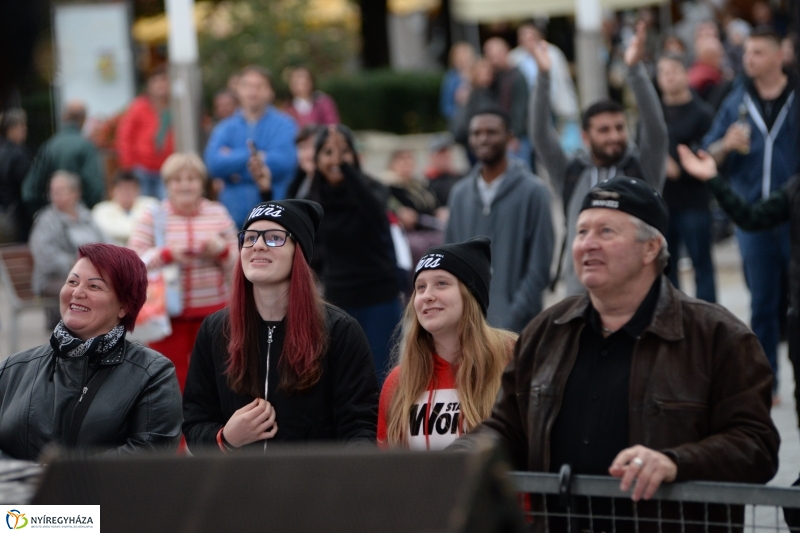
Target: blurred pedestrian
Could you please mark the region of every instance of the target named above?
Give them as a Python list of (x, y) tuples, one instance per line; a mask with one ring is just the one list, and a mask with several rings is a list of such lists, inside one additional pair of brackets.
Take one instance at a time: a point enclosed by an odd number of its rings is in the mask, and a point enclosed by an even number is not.
[(207, 200), (203, 196), (207, 174), (206, 168), (199, 156), (191, 153), (176, 153), (167, 158), (159, 171), (165, 182), (167, 197), (152, 209), (144, 211), (134, 226), (128, 245), (141, 256), (150, 271), (174, 264), (178, 267), (181, 307), (171, 321), (172, 334), (162, 340), (150, 343), (150, 347), (168, 357), (175, 366), (179, 384), (183, 390), (192, 349), (201, 324), (205, 317), (225, 307), (229, 302), (230, 272), (237, 252), (236, 229), (224, 205)]
[(316, 137), (319, 127), (314, 125), (307, 125), (300, 129), (295, 140), (297, 159), (298, 164), (294, 179), (287, 190), (287, 197), (301, 199), (307, 198), (309, 193), (314, 174), (315, 166), (314, 158), (315, 154), (315, 143)]
[(48, 204), (49, 181), (56, 171), (62, 170), (76, 174), (80, 178), (81, 200), (90, 209), (105, 198), (105, 178), (98, 149), (92, 142), (82, 136), (81, 131), (86, 118), (86, 105), (79, 101), (71, 101), (66, 104), (62, 118), (62, 125), (55, 135), (48, 140), (39, 150), (23, 183), (22, 196), (30, 215), (34, 214), (41, 208)]
[(400, 318), (399, 281), (393, 244), (387, 216), (389, 193), (387, 188), (361, 171), (352, 133), (348, 128), (340, 125), (326, 127), (320, 130), (315, 142), (315, 173), (308, 198), (321, 204), (326, 214), (318, 233), (325, 252), (323, 270), (319, 274), (324, 287), (326, 300), (343, 309), (357, 320), (367, 336), (374, 359), (379, 382), (383, 382), (388, 370), (391, 336)]
[(27, 241), (30, 228), (30, 220), (22, 200), (22, 184), (30, 166), (30, 158), (25, 147), (25, 143), (27, 136), (27, 115), (21, 108), (8, 109), (0, 115), (0, 244)]
[(371, 445), (375, 441), (378, 388), (368, 342), (355, 320), (321, 298), (308, 263), (313, 253), (313, 242), (324, 213), (318, 204), (304, 200), (286, 200), (260, 204), (251, 211), (239, 235), (239, 251), (236, 256), (231, 306), (205, 319), (197, 337), (184, 396), (184, 433), (190, 450), (215, 449), (227, 453), (243, 448), (266, 451), (269, 443), (337, 441), (342, 443)]
[(531, 51), (542, 42), (546, 42), (551, 57), (550, 82), (551, 107), (558, 131), (562, 134), (562, 147), (569, 153), (581, 147), (579, 120), (580, 114), (575, 87), (566, 58), (561, 50), (555, 45), (545, 41), (542, 30), (531, 21), (520, 25), (517, 31), (518, 45), (509, 55), (510, 64), (516, 66), (525, 77), (530, 89), (534, 87), (538, 79), (538, 67)]
[(292, 98), (283, 110), (294, 119), (299, 129), (309, 125), (319, 125), (338, 124), (340, 120), (336, 104), (332, 97), (316, 89), (313, 76), (310, 70), (305, 67), (294, 67), (289, 74), (289, 88)]
[(737, 18), (729, 21), (725, 27), (725, 41), (724, 45), (727, 58), (727, 63), (731, 66), (734, 76), (738, 76), (744, 74), (743, 65), (744, 44), (752, 29), (750, 25), (747, 21)]
[[(71, 268), (78, 257), (78, 249), (85, 244), (104, 242), (104, 236), (93, 220), (90, 212), (82, 201), (81, 178), (68, 171), (56, 171), (49, 181), (49, 192), (50, 204), (38, 212), (33, 224), (29, 242), (34, 264), (31, 281), (31, 287), (34, 293), (46, 297), (57, 297)], [(49, 330), (55, 327), (60, 317), (59, 306), (56, 304), (45, 308), (46, 320), (45, 326)]]
[(453, 130), (458, 119), (460, 110), (465, 106), (468, 99), (472, 75), (472, 70), (476, 60), (476, 53), (474, 48), (469, 42), (460, 41), (452, 44), (449, 54), (449, 63), (450, 67), (444, 75), (440, 91), (440, 112)]
[(571, 255), (585, 294), (567, 298), (539, 315), (523, 332), (501, 380), (500, 392), (489, 420), (452, 446), (462, 448), (490, 435), (501, 440), (510, 454), (512, 468), (537, 472), (557, 472), (567, 463), (573, 474), (620, 477), (620, 492), (631, 491), (631, 500), (599, 498), (573, 500), (572, 516), (585, 517), (567, 525), (558, 515), (566, 511), (555, 498), (547, 500), (552, 530), (633, 531), (636, 525), (652, 520), (743, 525), (744, 509), (723, 505), (667, 507), (648, 501), (663, 483), (699, 480), (766, 484), (778, 470), (779, 434), (770, 417), (771, 371), (758, 341), (750, 329), (722, 307), (685, 296), (662, 275), (670, 260), (664, 237), (669, 215), (662, 197), (644, 181), (621, 175), (597, 185), (583, 198)]
[(398, 363), (388, 376), (381, 392), (378, 420), (378, 445), (385, 448), (396, 447), (424, 450), (441, 450), (461, 435), (470, 431), (490, 415), (499, 388), (501, 375), (510, 358), (516, 335), (510, 332), (490, 327), (486, 321), (491, 275), (491, 243), (487, 237), (478, 237), (464, 242), (434, 247), (427, 251), (418, 264), (414, 276), (414, 291), (405, 311), (403, 326), (403, 337), (398, 344)]
[(468, 175), (453, 187), (448, 202), (450, 214), (445, 234), (445, 243), (460, 242), (481, 235), (488, 236), (492, 242), (492, 271), (493, 279), (487, 316), (490, 325), (518, 332), (543, 309), (543, 292), (550, 282), (550, 267), (553, 255), (554, 240), (551, 210), (551, 197), (546, 186), (523, 161), (507, 155), (507, 145), (513, 136), (508, 115), (500, 107), (488, 107), (478, 112), (471, 120), (469, 143), (479, 161)]
[(667, 34), (663, 40), (661, 51), (664, 54), (675, 54), (681, 56), (686, 56), (687, 52), (686, 46), (678, 36), (671, 34)]
[(529, 92), (527, 83), (520, 70), (513, 66), (509, 58), (510, 47), (506, 41), (498, 37), (494, 37), (487, 40), (484, 44), (484, 55), (493, 68), (494, 76), (491, 88), (497, 103), (511, 118), (511, 130), (513, 137), (509, 144), (510, 152), (530, 165), (531, 144), (528, 138), (526, 122)]
[(249, 168), (265, 168), (269, 175), (273, 199), (282, 199), (295, 172), (296, 160), (294, 141), (297, 129), (292, 119), (272, 106), (274, 92), (270, 72), (258, 66), (247, 66), (238, 76), (237, 91), (240, 107), (234, 115), (222, 121), (214, 128), (204, 153), (204, 159), (212, 176), (223, 180), (223, 187), (218, 193), (218, 199), (228, 210), (237, 226), (241, 226), (250, 210), (261, 201), (261, 190)]
[(449, 133), (442, 133), (431, 139), (428, 147), (429, 151), (428, 163), (424, 173), (428, 183), (428, 187), (435, 195), (440, 208), (446, 211), (448, 198), (452, 187), (465, 176), (457, 169), (453, 161), (452, 148), (455, 142)]
[(141, 193), (161, 200), (165, 197), (164, 183), (159, 173), (161, 166), (169, 155), (174, 152), (174, 140), (170, 104), (170, 82), (166, 66), (161, 66), (153, 70), (147, 80), (145, 94), (136, 98), (120, 119), (117, 129), (116, 144), (120, 168), (132, 171), (139, 181)]
[(118, 170), (114, 177), (110, 199), (96, 204), (92, 210), (92, 218), (108, 241), (119, 246), (126, 246), (136, 221), (141, 217), (144, 211), (152, 209), (157, 202), (153, 197), (140, 195), (139, 181), (134, 173), (128, 171)]
[[(54, 445), (107, 456), (124, 457), (143, 452), (176, 452), (180, 438), (181, 398), (173, 366), (167, 359), (154, 351), (125, 339), (126, 332), (133, 331), (136, 318), (146, 300), (147, 276), (145, 267), (133, 251), (108, 244), (87, 244), (78, 249), (76, 262), (68, 267), (59, 291), (59, 318), (48, 343), (14, 355), (3, 361), (0, 371), (0, 456), (39, 462), (46, 447)], [(57, 243), (39, 243), (47, 248)]]
[(642, 62), (645, 52), (645, 25), (640, 23), (624, 54), (624, 60), (627, 67), (627, 81), (634, 94), (640, 117), (641, 129), (637, 145), (629, 141), (626, 117), (622, 106), (612, 100), (601, 100), (590, 105), (583, 113), (582, 122), (584, 149), (571, 156), (565, 153), (560, 145), (558, 134), (552, 126), (549, 89), (550, 61), (548, 47), (543, 43), (533, 51), (539, 67), (539, 80), (533, 94), (530, 117), (530, 130), (535, 150), (546, 168), (553, 188), (561, 198), (565, 216), (566, 235), (561, 247), (559, 272), (563, 271), (568, 295), (579, 294), (585, 291), (575, 275), (572, 263), (565, 252), (575, 236), (575, 226), (582, 200), (589, 189), (606, 180), (621, 174), (643, 180), (659, 191), (663, 188), (666, 156), (668, 149), (668, 133), (658, 96)]
[(697, 41), (695, 45), (695, 61), (689, 68), (687, 73), (689, 86), (694, 91), (704, 100), (708, 102), (715, 89), (725, 81), (723, 71), (723, 64), (724, 52), (723, 47), (719, 39), (715, 37), (706, 37)]
[(795, 389), (795, 405), (798, 415), (798, 422), (800, 426), (800, 175), (794, 176), (784, 188), (774, 190), (768, 198), (759, 200), (751, 204), (733, 190), (728, 180), (718, 175), (717, 165), (713, 158), (701, 151), (696, 157), (687, 146), (679, 147), (682, 164), (692, 176), (709, 184), (719, 204), (737, 225), (741, 230), (750, 232), (767, 230), (781, 225), (788, 221), (790, 225), (791, 255), (789, 274), (789, 304), (786, 333), (788, 338), (789, 358), (793, 365)]
[[(494, 71), (490, 62), (485, 59), (479, 59), (473, 64), (471, 75), (471, 82), (467, 94), (466, 104), (458, 111), (453, 123), (455, 127), (453, 133), (457, 142), (469, 150), (469, 126), (471, 119), (478, 110), (493, 105), (498, 105), (497, 98), (491, 87), (494, 80)], [(470, 158), (474, 155), (468, 153)]]
[(711, 302), (716, 302), (715, 273), (711, 252), (712, 234), (711, 193), (708, 186), (692, 178), (679, 163), (677, 148), (679, 144), (698, 146), (709, 129), (714, 117), (713, 108), (693, 94), (689, 87), (687, 71), (681, 56), (664, 54), (657, 62), (657, 83), (662, 95), (662, 107), (669, 134), (669, 149), (666, 166), (666, 181), (664, 185), (663, 197), (670, 211), (669, 225), (666, 236), (670, 255), (676, 260), (668, 275), (674, 286), (680, 289), (678, 262), (682, 245), (686, 248), (694, 270), (696, 297)]
[[(744, 65), (748, 78), (731, 92), (722, 105), (710, 130), (703, 140), (702, 147), (713, 156), (722, 173), (729, 179), (734, 191), (751, 203), (769, 196), (772, 191), (782, 188), (800, 167), (800, 122), (798, 118), (797, 77), (793, 72), (783, 72), (781, 38), (769, 28), (755, 28), (745, 43)], [(778, 373), (777, 349), (780, 335), (780, 302), (783, 292), (782, 281), (787, 275), (790, 251), (789, 227), (785, 224), (770, 230), (748, 233), (737, 229), (736, 233), (742, 257), (745, 277), (751, 293), (751, 326), (758, 337), (777, 377)]]
[(429, 189), (427, 180), (417, 174), (415, 154), (412, 150), (397, 149), (391, 155), (384, 181), (389, 187), (391, 196), (389, 205), (400, 221), (408, 239), (412, 256), (412, 263), (416, 264), (427, 249), (443, 244), (445, 215), (441, 212), (436, 195)]
[(231, 116), (235, 113), (238, 107), (238, 101), (235, 93), (227, 89), (217, 93), (214, 97), (213, 104), (213, 115), (214, 125)]

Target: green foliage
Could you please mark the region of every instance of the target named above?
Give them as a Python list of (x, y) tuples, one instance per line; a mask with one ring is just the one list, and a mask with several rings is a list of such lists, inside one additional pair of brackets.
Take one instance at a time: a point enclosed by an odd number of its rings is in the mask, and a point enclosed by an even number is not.
[(434, 73), (398, 72), (387, 70), (362, 72), (356, 75), (332, 77), (321, 84), (321, 89), (333, 97), (337, 104), (343, 123), (356, 130), (368, 129), (402, 134), (436, 132), (446, 129), (446, 124), (439, 112), (439, 92), (442, 76)]
[(209, 31), (201, 33), (199, 37), (199, 48), (205, 96), (208, 101), (215, 92), (225, 88), (227, 79), (245, 66), (253, 64), (268, 68), (274, 74), (275, 88), (279, 93), (285, 93), (285, 83), (281, 77), (288, 67), (303, 64), (320, 78), (342, 71), (345, 65), (356, 53), (357, 37), (355, 31), (344, 22), (321, 25), (309, 20), (308, 13), (309, 0), (239, 0), (220, 4), (211, 17)]

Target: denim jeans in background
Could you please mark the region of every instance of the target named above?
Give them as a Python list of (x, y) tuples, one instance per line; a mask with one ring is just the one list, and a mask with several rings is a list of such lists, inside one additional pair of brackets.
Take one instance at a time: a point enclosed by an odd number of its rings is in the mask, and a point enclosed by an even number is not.
[(716, 303), (715, 277), (714, 266), (711, 254), (712, 238), (712, 214), (706, 210), (677, 210), (670, 212), (668, 231), (666, 237), (671, 260), (671, 270), (668, 276), (675, 287), (680, 289), (678, 274), (678, 262), (680, 255), (680, 244), (683, 243), (691, 259), (695, 273), (696, 291), (696, 297), (712, 303)]
[(393, 344), (393, 333), (400, 320), (402, 310), (398, 297), (388, 302), (362, 307), (343, 307), (343, 310), (356, 319), (365, 333), (372, 352), (378, 382), (381, 387), (390, 369), (390, 357)]
[(151, 171), (141, 167), (135, 167), (132, 171), (139, 183), (140, 187), (140, 194), (144, 196), (150, 196), (162, 200), (166, 197), (166, 191), (164, 183), (159, 172), (157, 171)]
[(758, 232), (745, 232), (737, 227), (736, 232), (742, 257), (745, 277), (751, 296), (751, 327), (761, 343), (775, 375), (773, 391), (777, 390), (778, 377), (777, 352), (780, 336), (780, 304), (783, 290), (782, 277), (787, 275), (790, 258), (790, 245), (789, 228), (788, 223), (771, 230)]

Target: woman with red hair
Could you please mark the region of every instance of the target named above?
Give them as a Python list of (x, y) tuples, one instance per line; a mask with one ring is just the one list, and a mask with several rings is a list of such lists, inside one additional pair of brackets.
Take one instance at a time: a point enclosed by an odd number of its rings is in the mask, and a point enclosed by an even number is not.
[(314, 237), (323, 215), (321, 205), (307, 200), (285, 200), (259, 204), (249, 214), (239, 235), (239, 258), (234, 268), (231, 306), (208, 317), (201, 326), (192, 355), (184, 395), (184, 435), (190, 450), (211, 446), (227, 453), (246, 446), (266, 448), (268, 441), (336, 441), (374, 443), (376, 432), (378, 389), (372, 357), (366, 337), (354, 319), (338, 308), (324, 302), (318, 292), (314, 275), (308, 265), (313, 252)]
[(133, 330), (136, 318), (146, 299), (147, 279), (146, 267), (134, 251), (109, 244), (88, 244), (78, 248), (78, 259), (69, 272), (59, 294), (61, 319), (55, 328), (49, 343), (11, 356), (0, 365), (0, 459), (6, 456), (33, 461), (38, 459), (43, 449), (50, 443), (68, 447), (100, 451), (122, 456), (141, 451), (176, 451), (180, 437), (181, 417), (180, 392), (173, 365), (166, 357), (148, 348), (125, 340), (125, 333)]

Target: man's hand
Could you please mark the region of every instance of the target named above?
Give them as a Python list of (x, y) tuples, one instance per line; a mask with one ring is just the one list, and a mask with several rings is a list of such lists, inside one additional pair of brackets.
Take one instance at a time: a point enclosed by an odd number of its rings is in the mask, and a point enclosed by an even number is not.
[(636, 31), (629, 44), (624, 55), (624, 61), (627, 66), (631, 67), (642, 60), (644, 58), (646, 50), (646, 38), (647, 36), (646, 25), (643, 21), (639, 21), (636, 26)]
[(642, 499), (649, 500), (655, 493), (662, 482), (671, 482), (675, 480), (677, 473), (677, 465), (668, 457), (661, 453), (637, 444), (620, 452), (609, 467), (609, 474), (614, 477), (621, 478), (620, 491), (627, 492), (635, 482), (635, 486), (631, 496), (633, 502)]
[(681, 166), (692, 176), (702, 181), (708, 181), (717, 176), (718, 172), (717, 164), (713, 157), (704, 151), (700, 150), (696, 156), (686, 145), (679, 145), (677, 148)]
[(666, 177), (670, 179), (675, 180), (679, 179), (681, 175), (681, 169), (677, 162), (670, 156), (668, 154), (666, 164)]
[(262, 193), (271, 190), (271, 181), (272, 177), (270, 169), (265, 163), (266, 155), (263, 151), (250, 156), (247, 163), (248, 170)]
[(723, 149), (728, 153), (733, 151), (737, 151), (741, 153), (745, 153), (749, 152), (750, 146), (750, 132), (748, 126), (736, 122), (729, 126), (722, 140)]
[(552, 65), (548, 44), (544, 39), (540, 39), (528, 49), (528, 50), (535, 60), (540, 72), (548, 73), (551, 69)]
[(405, 229), (408, 231), (415, 229), (418, 222), (419, 218), (417, 211), (412, 208), (404, 206), (400, 206), (396, 211), (396, 214)]

